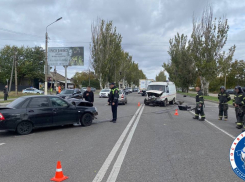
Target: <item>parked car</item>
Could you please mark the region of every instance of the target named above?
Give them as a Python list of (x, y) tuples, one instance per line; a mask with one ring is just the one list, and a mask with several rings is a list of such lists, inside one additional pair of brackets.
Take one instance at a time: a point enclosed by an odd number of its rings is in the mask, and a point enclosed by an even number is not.
[(64, 99), (69, 98), (74, 98), (81, 99), (83, 98), (83, 94), (84, 90), (81, 90), (77, 88), (73, 89), (68, 89), (62, 90), (60, 94), (58, 94), (56, 95)]
[(119, 104), (123, 104), (123, 105), (127, 104), (127, 97), (125, 92), (123, 92), (125, 91), (121, 89), (120, 91), (119, 89), (119, 95), (118, 102)]
[(26, 93), (39, 94), (43, 94), (44, 92), (44, 91), (36, 89), (37, 88), (27, 88), (23, 90), (22, 89), (22, 93)]
[(234, 89), (227, 89), (226, 92), (230, 94), (234, 94), (235, 93)]
[(98, 113), (96, 108), (89, 103), (79, 100), (79, 102), (69, 102), (57, 96), (48, 95), (50, 96), (24, 96), (17, 99), (12, 102), (5, 107), (0, 109), (0, 130), (4, 130), (15, 131), (21, 135), (25, 135), (31, 133), (33, 129), (37, 128), (53, 126), (67, 125), (79, 123), (83, 126), (90, 126), (93, 120)]
[(130, 93), (128, 89), (126, 88), (124, 89), (123, 89), (126, 95), (128, 95)]
[(139, 89), (135, 88), (134, 87), (133, 92), (138, 92), (138, 90)]
[[(91, 86), (91, 91), (94, 92), (96, 91), (96, 88), (92, 87)], [(87, 89), (87, 87), (82, 87), (82, 90), (86, 91)]]
[(105, 98), (104, 97), (108, 98), (110, 93), (110, 89), (102, 89), (99, 94), (100, 99), (101, 98)]
[(134, 92), (133, 91), (132, 88), (127, 88), (130, 93)]

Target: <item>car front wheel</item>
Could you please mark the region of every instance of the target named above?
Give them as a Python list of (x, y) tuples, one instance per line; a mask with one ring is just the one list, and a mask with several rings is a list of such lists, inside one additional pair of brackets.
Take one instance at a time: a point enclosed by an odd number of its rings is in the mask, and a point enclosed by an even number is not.
[(26, 135), (30, 133), (31, 133), (33, 128), (32, 123), (31, 123), (28, 121), (21, 121), (23, 122), (19, 123), (16, 129), (16, 132), (21, 135)]
[(92, 115), (90, 113), (86, 113), (81, 117), (80, 121), (82, 126), (90, 126), (92, 123), (92, 119), (93, 121)]

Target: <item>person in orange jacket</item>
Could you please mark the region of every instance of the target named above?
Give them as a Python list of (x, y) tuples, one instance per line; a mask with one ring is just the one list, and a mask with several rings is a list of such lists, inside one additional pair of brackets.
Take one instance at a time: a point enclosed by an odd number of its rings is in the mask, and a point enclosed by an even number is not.
[(61, 91), (61, 86), (59, 86), (58, 88), (58, 92), (60, 95)]

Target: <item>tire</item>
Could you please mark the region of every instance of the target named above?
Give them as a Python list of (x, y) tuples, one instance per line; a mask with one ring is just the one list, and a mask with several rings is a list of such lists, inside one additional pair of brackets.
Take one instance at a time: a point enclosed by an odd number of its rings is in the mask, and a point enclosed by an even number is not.
[(172, 105), (175, 103), (175, 98), (173, 98), (173, 100), (168, 103)]
[(33, 126), (31, 122), (27, 121), (22, 121), (22, 122), (18, 124), (16, 128), (16, 132), (20, 135), (27, 135), (31, 133), (33, 129)]
[(81, 125), (87, 127), (85, 126), (90, 126), (92, 123), (92, 119), (93, 121), (92, 115), (89, 113), (85, 113), (81, 118), (80, 120), (81, 124)]
[(163, 102), (163, 106), (166, 107), (167, 105), (167, 100), (164, 100)]

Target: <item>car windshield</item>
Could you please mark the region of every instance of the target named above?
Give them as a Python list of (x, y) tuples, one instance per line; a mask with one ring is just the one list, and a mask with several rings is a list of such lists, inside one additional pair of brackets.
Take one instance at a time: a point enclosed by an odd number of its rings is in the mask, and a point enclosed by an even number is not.
[(8, 108), (16, 108), (19, 104), (25, 100), (25, 99), (21, 97), (14, 100), (14, 101), (7, 105)]
[(60, 94), (73, 94), (74, 91), (72, 90), (62, 90)]
[(107, 89), (103, 89), (103, 90), (100, 91), (102, 92), (109, 92), (111, 91)]
[(147, 89), (148, 90), (154, 90), (161, 91), (165, 92), (165, 86), (163, 85), (149, 85)]

